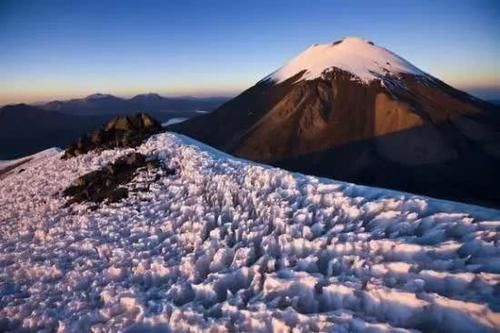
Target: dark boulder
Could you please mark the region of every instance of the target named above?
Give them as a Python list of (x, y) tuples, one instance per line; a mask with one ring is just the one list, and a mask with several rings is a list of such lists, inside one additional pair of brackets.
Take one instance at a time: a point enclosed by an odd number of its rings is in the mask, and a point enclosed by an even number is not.
[(134, 147), (139, 145), (150, 136), (162, 131), (161, 124), (148, 114), (144, 113), (135, 113), (137, 114), (116, 117), (111, 120), (101, 128), (83, 136), (74, 143), (67, 147), (64, 154), (63, 159), (69, 158), (83, 154), (93, 150), (98, 150), (111, 149), (119, 147)]

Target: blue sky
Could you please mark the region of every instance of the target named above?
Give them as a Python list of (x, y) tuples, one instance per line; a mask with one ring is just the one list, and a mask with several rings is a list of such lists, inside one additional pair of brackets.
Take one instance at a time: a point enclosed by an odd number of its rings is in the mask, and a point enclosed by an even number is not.
[(127, 96), (143, 92), (156, 92), (167, 95), (233, 95), (250, 86), (311, 44), (336, 40), (346, 36), (361, 36), (392, 50), (426, 71), (457, 87), (488, 98), (500, 98), (500, 1), (490, 0), (448, 0), (362, 1), (358, 0), (274, 1), (190, 1), (128, 1), (0, 0), (0, 103), (46, 100), (82, 96), (97, 92)]

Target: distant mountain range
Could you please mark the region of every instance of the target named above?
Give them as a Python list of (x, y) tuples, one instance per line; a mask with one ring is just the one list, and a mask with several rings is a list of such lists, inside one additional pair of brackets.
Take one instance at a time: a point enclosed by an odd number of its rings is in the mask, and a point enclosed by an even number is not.
[(210, 111), (216, 108), (229, 99), (226, 97), (208, 97), (204, 98), (188, 97), (177, 97), (173, 98), (161, 96), (155, 93), (141, 94), (128, 99), (122, 98), (107, 94), (102, 94), (98, 93), (83, 98), (60, 101), (54, 101), (42, 104), (38, 104), (37, 107), (46, 110), (78, 115), (87, 115), (120, 114), (134, 112), (146, 112), (150, 113), (161, 112), (169, 112), (192, 111), (201, 110)]
[(0, 160), (21, 157), (52, 146), (63, 147), (71, 142), (81, 135), (97, 127), (117, 115), (135, 112), (148, 112), (163, 123), (173, 119), (188, 119), (210, 111), (222, 104), (227, 98), (221, 97), (193, 98), (195, 97), (168, 98), (155, 94), (142, 94), (129, 99), (126, 99), (104, 94), (94, 94), (85, 98), (62, 101), (55, 101), (34, 105), (21, 104), (9, 105), (0, 108)]
[(237, 156), (282, 167), (299, 172), (362, 184), (390, 188), (439, 197), (500, 207), (500, 113), (497, 107), (451, 87), (438, 79), (422, 71), (398, 55), (369, 41), (358, 38), (347, 38), (333, 43), (313, 45), (276, 71), (211, 113), (171, 126), (172, 130), (188, 135)]

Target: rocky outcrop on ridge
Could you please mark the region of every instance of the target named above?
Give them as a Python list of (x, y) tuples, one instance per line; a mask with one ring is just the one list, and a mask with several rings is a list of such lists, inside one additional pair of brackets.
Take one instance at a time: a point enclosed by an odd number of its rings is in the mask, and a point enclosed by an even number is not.
[(63, 158), (69, 158), (83, 154), (96, 149), (104, 150), (105, 149), (112, 149), (118, 147), (133, 147), (137, 146), (150, 136), (154, 134), (159, 133), (162, 129), (161, 124), (148, 114), (144, 113), (135, 113), (137, 114), (116, 117), (111, 120), (101, 128), (81, 137), (77, 141), (66, 148)]

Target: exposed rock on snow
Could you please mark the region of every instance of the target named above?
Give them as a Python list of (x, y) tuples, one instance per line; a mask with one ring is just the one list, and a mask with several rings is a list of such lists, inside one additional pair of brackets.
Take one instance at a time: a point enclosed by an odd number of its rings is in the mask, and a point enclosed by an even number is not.
[[(0, 181), (0, 329), (9, 331), (23, 328), (35, 331), (88, 332), (116, 331), (125, 332), (170, 331), (211, 332), (253, 331), (260, 332), (326, 332), (412, 332), (421, 331), (494, 332), (500, 327), (500, 300), (498, 289), (500, 278), (499, 211), (464, 205), (300, 175), (236, 159), (182, 136), (165, 133), (153, 136), (136, 148), (95, 151), (66, 160), (60, 159), (62, 153), (26, 163), (22, 174), (14, 172)], [(81, 176), (110, 164), (133, 152), (156, 159), (179, 172), (170, 176), (164, 168), (141, 169), (125, 187), (130, 190), (128, 197), (114, 203), (104, 202), (93, 211), (90, 203), (74, 203), (67, 207), (61, 192)], [(131, 190), (150, 186), (148, 192)]]
[(162, 128), (161, 124), (148, 114), (144, 113), (138, 113), (132, 115), (115, 117), (100, 129), (97, 130), (80, 138), (76, 143), (70, 145), (66, 150), (63, 158), (68, 158), (89, 152), (96, 149), (109, 149), (119, 147), (134, 147), (140, 144), (145, 139), (153, 134), (160, 132)]
[[(122, 186), (129, 182), (135, 176), (138, 169), (145, 167), (149, 170), (160, 167), (159, 160), (147, 160), (147, 157), (139, 153), (133, 152), (117, 159), (116, 161), (105, 166), (98, 170), (86, 174), (78, 178), (75, 183), (70, 186), (63, 191), (64, 195), (72, 197), (67, 204), (86, 201), (98, 203), (107, 200), (110, 202), (115, 202), (127, 197), (128, 193), (127, 187)], [(169, 169), (166, 173), (174, 174), (175, 170)]]

